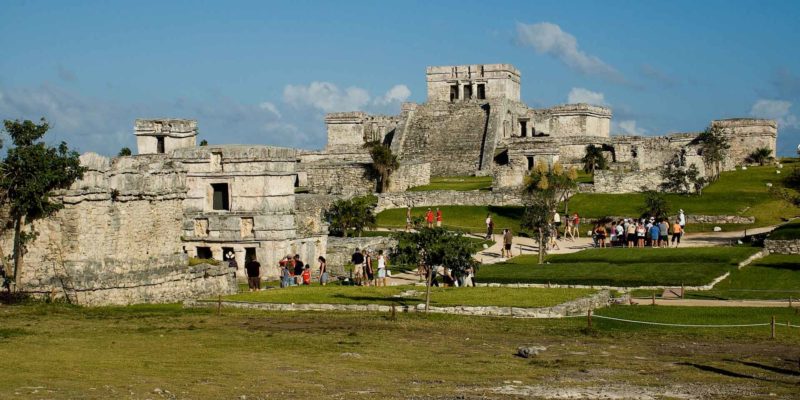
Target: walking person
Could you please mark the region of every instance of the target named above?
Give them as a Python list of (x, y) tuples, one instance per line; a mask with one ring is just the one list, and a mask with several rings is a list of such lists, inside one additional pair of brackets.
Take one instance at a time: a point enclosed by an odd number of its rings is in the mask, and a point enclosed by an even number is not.
[(676, 220), (672, 227), (672, 243), (674, 247), (678, 247), (680, 244), (681, 238), (683, 231), (683, 229), (681, 225), (679, 220)]
[(376, 286), (382, 286), (387, 287), (387, 258), (384, 254), (383, 250), (379, 250), (377, 259), (378, 261), (378, 272), (377, 277)]
[(329, 275), (327, 269), (327, 265), (326, 260), (323, 256), (319, 256), (318, 259), (319, 265), (320, 283), (323, 287), (324, 286), (326, 285), (329, 279)]
[(487, 218), (486, 218), (485, 222), (487, 229), (486, 240), (492, 240), (493, 231), (494, 225), (494, 223), (492, 219), (491, 214), (487, 214)]
[(560, 236), (561, 216), (560, 215), (556, 210), (554, 210), (553, 219), (553, 224), (555, 231), (557, 240), (561, 237)]
[(250, 292), (257, 291), (261, 291), (260, 284), (260, 268), (261, 266), (254, 256), (245, 264), (245, 268), (248, 280), (248, 286)]
[(366, 286), (372, 286), (374, 278), (374, 274), (372, 258), (369, 252), (365, 249), (363, 252), (364, 258), (364, 277)]
[(429, 228), (433, 228), (434, 220), (434, 215), (431, 209), (432, 208), (428, 208), (425, 219), (426, 219), (427, 227)]
[(506, 228), (508, 229), (504, 229), (503, 238), (503, 242), (502, 255), (507, 258), (512, 258), (512, 252), (513, 236), (510, 228)]
[(436, 208), (436, 225), (437, 227), (441, 227), (442, 226), (443, 218), (442, 211), (438, 208)]
[(678, 222), (681, 228), (681, 233), (685, 232), (686, 219), (683, 208), (679, 210)]
[(576, 235), (576, 237), (580, 237), (580, 218), (578, 214), (579, 213), (574, 213), (572, 217), (572, 222)]
[(570, 241), (574, 241), (575, 237), (575, 227), (572, 218), (568, 218), (570, 219), (567, 219), (567, 224), (564, 235), (565, 239), (569, 239)]

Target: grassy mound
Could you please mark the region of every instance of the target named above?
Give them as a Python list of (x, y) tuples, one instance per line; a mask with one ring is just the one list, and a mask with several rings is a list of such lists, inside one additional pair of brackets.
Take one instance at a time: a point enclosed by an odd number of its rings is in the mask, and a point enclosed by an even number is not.
[(800, 221), (794, 222), (783, 225), (777, 228), (769, 235), (769, 239), (776, 240), (793, 240), (800, 239)]
[(466, 191), (475, 190), (491, 190), (493, 179), (491, 176), (457, 176), (455, 177), (432, 177), (428, 185), (419, 186), (408, 189), (410, 191), (423, 191), (446, 190)]
[(546, 260), (547, 264), (537, 265), (537, 255), (525, 255), (514, 258), (504, 263), (482, 266), (477, 275), (477, 281), (485, 283), (518, 283), (604, 285), (624, 287), (647, 286), (678, 286), (682, 284), (692, 286), (708, 284), (714, 279), (735, 268), (738, 263), (758, 251), (755, 247), (715, 247), (710, 248), (656, 249), (626, 249), (622, 248), (604, 249), (593, 249), (571, 254), (549, 256)]

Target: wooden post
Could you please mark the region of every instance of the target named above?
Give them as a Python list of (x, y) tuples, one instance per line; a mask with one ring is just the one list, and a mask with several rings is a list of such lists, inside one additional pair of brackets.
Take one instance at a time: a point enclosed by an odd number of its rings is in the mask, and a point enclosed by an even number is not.
[(590, 308), (587, 313), (587, 316), (588, 328), (592, 329), (592, 311)]
[(651, 305), (654, 305), (652, 306), (656, 305), (655, 300), (655, 292), (653, 292), (652, 295), (652, 301)]
[(789, 307), (792, 308), (793, 306), (792, 302), (792, 298), (790, 295), (789, 300)]
[(217, 314), (220, 315), (221, 315), (221, 311), (222, 297), (220, 294), (218, 297), (218, 301)]
[(684, 283), (682, 283), (681, 286), (681, 299), (684, 299), (684, 295), (685, 289)]
[(771, 319), (771, 339), (775, 339), (776, 337), (776, 329), (775, 316), (773, 315)]
[(396, 307), (394, 303), (393, 303), (391, 307), (391, 320), (395, 320), (396, 318)]

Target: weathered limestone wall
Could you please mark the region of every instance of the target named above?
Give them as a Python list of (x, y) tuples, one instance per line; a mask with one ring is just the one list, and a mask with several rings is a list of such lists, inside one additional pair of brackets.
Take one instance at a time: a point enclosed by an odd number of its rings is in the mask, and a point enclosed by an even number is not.
[(412, 187), (426, 185), (430, 183), (431, 167), (430, 163), (424, 162), (419, 162), (415, 163), (409, 163), (401, 164), (398, 170), (393, 173), (389, 181), (388, 192), (402, 192)]
[(404, 208), (408, 206), (417, 207), (429, 207), (443, 205), (469, 205), (516, 206), (523, 205), (520, 193), (513, 191), (454, 191), (444, 190), (442, 191), (408, 192), (400, 193), (387, 193), (378, 195), (378, 202), (375, 212), (378, 213), (384, 210), (394, 208)]
[(610, 133), (610, 127), (611, 113), (610, 109), (604, 107), (585, 104), (569, 104), (552, 107), (543, 111), (549, 114), (549, 125), (544, 132), (554, 137), (571, 136), (594, 136), (608, 138)]
[(301, 194), (295, 195), (295, 219), (297, 226), (297, 234), (302, 237), (307, 237), (320, 234), (327, 235), (328, 231), (328, 225), (324, 218), (324, 213), (340, 197), (333, 195)]
[(727, 156), (723, 165), (723, 170), (732, 170), (738, 165), (745, 164), (747, 156), (758, 148), (768, 148), (772, 150), (772, 155), (775, 156), (777, 149), (777, 125), (776, 121), (772, 120), (741, 118), (736, 119), (716, 120), (711, 122), (712, 126), (720, 126), (728, 136), (730, 147)]
[[(455, 85), (458, 93), (456, 101), (468, 101), (472, 99), (478, 99), (478, 85), (484, 85), (485, 91), (485, 99), (507, 99), (520, 101), (520, 72), (510, 64), (484, 64), (482, 65), (432, 66), (426, 68), (427, 88), (427, 98), (428, 102), (443, 101), (451, 102), (451, 87)], [(471, 91), (471, 96), (467, 95)]]
[[(198, 295), (208, 296), (231, 291), (227, 273), (208, 268), (201, 274), (189, 268), (182, 250), (181, 236), (182, 204), (186, 191), (186, 169), (163, 155), (124, 157), (111, 160), (93, 153), (81, 155), (81, 163), (89, 169), (83, 179), (74, 183), (71, 188), (59, 193), (65, 207), (52, 217), (36, 223), (34, 228), (40, 235), (28, 247), (21, 273), (21, 290), (39, 293), (67, 294), (71, 300), (83, 304), (126, 304), (130, 303), (175, 301)], [(2, 238), (3, 251), (11, 253), (12, 239), (10, 235)]]
[(197, 133), (197, 121), (193, 120), (179, 119), (136, 119), (134, 129), (137, 140), (137, 149), (138, 154), (154, 154), (158, 153), (158, 138), (164, 139), (164, 149), (163, 153), (169, 153), (173, 150), (186, 147), (194, 147)]
[(658, 170), (648, 170), (642, 171), (624, 172), (608, 170), (595, 171), (594, 180), (594, 193), (626, 193), (641, 192), (643, 187), (647, 190), (658, 190), (659, 186), (663, 181)]
[(392, 147), (399, 156), (401, 163), (418, 162), (429, 162), (432, 176), (452, 176), (473, 174), (480, 169), (482, 156), (486, 152), (493, 152), (495, 148), (488, 149), (483, 146), (491, 107), (488, 103), (481, 104), (476, 102), (458, 103), (435, 102), (417, 106), (403, 125), (402, 132), (399, 128), (394, 138), (401, 144)]
[(792, 254), (796, 255), (800, 254), (800, 240), (778, 240), (766, 239), (764, 243), (766, 250), (771, 254)]
[(326, 152), (338, 153), (343, 152), (356, 152), (363, 151), (363, 145), (368, 142), (375, 141), (384, 142), (387, 135), (393, 133), (400, 120), (400, 116), (369, 115), (363, 112), (340, 112), (327, 114), (325, 118), (328, 139), (326, 147)]

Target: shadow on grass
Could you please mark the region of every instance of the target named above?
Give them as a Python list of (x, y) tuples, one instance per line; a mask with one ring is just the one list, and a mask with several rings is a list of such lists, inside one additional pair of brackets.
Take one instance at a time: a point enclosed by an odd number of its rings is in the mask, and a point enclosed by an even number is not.
[(800, 271), (800, 264), (796, 263), (786, 262), (782, 262), (778, 263), (771, 263), (755, 264), (753, 265), (761, 268), (765, 268), (785, 270), (796, 271)]
[(350, 295), (336, 294), (331, 297), (350, 300), (350, 301), (363, 302), (370, 304), (383, 303), (393, 303), (400, 306), (415, 305), (424, 300), (418, 299), (414, 297), (404, 297), (400, 298), (379, 296), (358, 296)]
[(759, 381), (774, 382), (768, 379), (745, 374), (740, 373), (712, 366), (693, 363), (688, 362), (687, 362), (677, 364), (692, 367), (698, 369), (702, 371), (714, 373), (728, 377), (737, 378), (759, 380)]
[(725, 361), (734, 363), (738, 363), (747, 366), (762, 369), (771, 372), (785, 375), (794, 376), (800, 376), (800, 372), (788, 369), (772, 366), (755, 362), (729, 359), (726, 359)]

